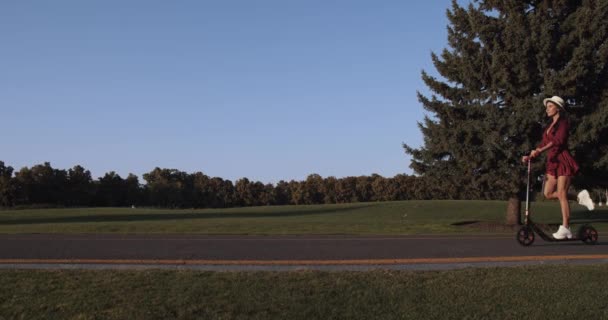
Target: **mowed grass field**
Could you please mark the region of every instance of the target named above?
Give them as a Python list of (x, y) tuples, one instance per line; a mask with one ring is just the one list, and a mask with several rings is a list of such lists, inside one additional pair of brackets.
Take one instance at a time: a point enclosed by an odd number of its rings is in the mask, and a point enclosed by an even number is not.
[[(506, 201), (401, 201), (331, 205), (277, 206), (221, 209), (185, 209), (177, 210), (138, 208), (107, 208), (4, 210), (0, 211), (0, 233), (147, 233), (222, 234), (279, 235), (312, 234), (387, 235), (462, 233), (488, 232), (488, 230), (466, 227), (468, 222), (478, 221), (499, 224), (504, 222), (507, 205)], [(560, 206), (555, 202), (536, 202), (532, 207), (535, 221), (549, 223), (561, 223)], [(572, 203), (573, 219), (608, 219), (608, 208), (602, 206), (590, 213), (585, 208)], [(596, 226), (599, 230), (606, 229), (601, 224)]]
[(211, 272), (150, 270), (144, 271), (99, 271), (65, 270), (59, 271), (5, 270), (0, 273), (0, 319), (302, 319), (586, 319), (608, 319), (608, 265), (589, 265), (585, 266), (548, 266), (470, 269), (445, 271), (297, 272)]
[[(329, 272), (307, 271), (275, 272), (217, 272), (157, 270), (0, 270), (0, 319), (521, 319), (608, 318), (608, 265), (561, 265), (496, 268), (479, 268), (445, 271), (403, 271)], [(454, 225), (474, 221), (501, 224), (505, 219), (506, 201), (405, 201), (335, 205), (262, 207), (215, 210), (171, 210), (114, 208), (11, 210), (0, 211), (0, 233), (175, 233), (276, 235), (287, 234), (336, 234), (371, 235), (487, 233), (487, 230)], [(536, 220), (544, 222), (560, 222), (559, 206), (553, 202), (540, 202), (533, 205)], [(573, 204), (573, 216), (579, 219), (600, 219), (608, 216), (608, 210), (603, 207), (591, 213)]]

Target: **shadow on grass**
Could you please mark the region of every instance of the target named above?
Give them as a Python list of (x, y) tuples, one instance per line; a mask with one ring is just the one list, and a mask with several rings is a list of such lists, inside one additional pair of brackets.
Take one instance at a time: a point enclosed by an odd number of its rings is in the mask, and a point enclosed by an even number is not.
[(229, 219), (263, 218), (276, 217), (280, 217), (303, 216), (321, 214), (329, 214), (355, 210), (375, 206), (375, 204), (366, 204), (339, 208), (326, 208), (322, 209), (282, 212), (254, 213), (246, 213), (235, 211), (227, 211), (211, 213), (182, 213), (134, 214), (101, 214), (61, 217), (36, 218), (0, 221), (0, 225), (23, 225), (53, 223), (68, 223), (123, 222), (150, 221), (179, 220), (202, 219), (212, 219), (216, 218)]
[(467, 221), (462, 221), (451, 223), (452, 226), (465, 226), (475, 224), (481, 222), (477, 220), (469, 220)]

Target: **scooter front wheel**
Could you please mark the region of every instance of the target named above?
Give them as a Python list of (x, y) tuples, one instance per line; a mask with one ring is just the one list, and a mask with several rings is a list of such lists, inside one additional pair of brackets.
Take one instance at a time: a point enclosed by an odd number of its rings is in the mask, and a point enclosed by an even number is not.
[(522, 226), (518, 231), (516, 237), (516, 238), (520, 245), (525, 246), (529, 246), (534, 242), (535, 238), (534, 232), (533, 231), (531, 227), (527, 226)]

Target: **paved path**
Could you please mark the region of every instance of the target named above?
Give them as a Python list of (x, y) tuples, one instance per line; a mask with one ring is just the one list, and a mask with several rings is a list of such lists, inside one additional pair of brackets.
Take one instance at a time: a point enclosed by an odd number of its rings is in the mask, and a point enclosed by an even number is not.
[(608, 242), (600, 242), (596, 245), (586, 245), (581, 242), (548, 243), (538, 239), (531, 247), (522, 247), (516, 241), (514, 235), (504, 234), (493, 236), (270, 236), (213, 236), (191, 235), (76, 235), (30, 234), (26, 235), (0, 235), (0, 268), (19, 267), (73, 267), (86, 266), (95, 268), (158, 267), (182, 267), (213, 270), (247, 270), (326, 269), (366, 269), (379, 267), (397, 269), (445, 269), (472, 266), (484, 266), (549, 263), (608, 263)]

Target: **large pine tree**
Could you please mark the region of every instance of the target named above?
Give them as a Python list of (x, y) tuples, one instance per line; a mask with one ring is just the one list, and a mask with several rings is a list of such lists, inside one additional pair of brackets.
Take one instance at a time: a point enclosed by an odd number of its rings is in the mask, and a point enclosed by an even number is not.
[[(431, 96), (418, 95), (420, 101), (429, 114), (419, 125), (424, 137), (424, 145), (418, 148), (404, 145), (405, 151), (412, 156), (411, 166), (415, 172), (430, 179), (436, 187), (456, 189), (460, 198), (510, 199), (511, 209), (507, 216), (508, 223), (517, 223), (524, 172), (520, 159), (540, 142), (542, 128), (548, 123), (541, 100), (557, 94), (568, 102), (569, 118), (571, 122), (570, 149), (581, 166), (581, 174), (574, 181), (575, 186), (608, 184), (608, 0), (477, 0), (465, 8), (460, 6), (454, 0), (448, 12), (448, 46), (440, 55), (432, 54), (434, 65), (441, 77), (433, 77), (423, 71), (422, 78), (432, 92)], [(545, 161), (536, 161), (535, 166), (536, 172), (541, 172)]]

